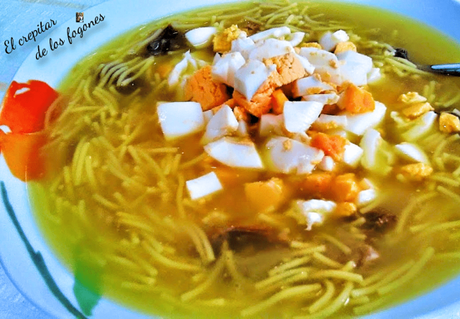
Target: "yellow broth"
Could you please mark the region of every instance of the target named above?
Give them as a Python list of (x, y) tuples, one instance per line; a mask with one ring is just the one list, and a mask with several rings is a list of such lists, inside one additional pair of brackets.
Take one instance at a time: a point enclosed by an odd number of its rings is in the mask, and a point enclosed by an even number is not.
[[(275, 266), (316, 251), (334, 262), (315, 260), (302, 266), (316, 271), (337, 269), (337, 262), (341, 267), (357, 256), (353, 246), (362, 242), (364, 236), (358, 221), (334, 219), (308, 232), (293, 219), (284, 215), (285, 205), (276, 212), (258, 214), (245, 202), (244, 183), (278, 176), (291, 188), (291, 199), (301, 196), (302, 190), (296, 188), (301, 177), (228, 168), (209, 160), (203, 153), (199, 134), (178, 142), (165, 142), (158, 123), (155, 106), (157, 101), (174, 101), (176, 97), (159, 84), (157, 72), (166, 63), (172, 66), (182, 58), (183, 51), (155, 59), (144, 73), (150, 88), (126, 97), (104, 88), (96, 92), (94, 82), (83, 80), (94, 76), (96, 68), (120, 55), (117, 48), (141, 42), (159, 27), (172, 20), (184, 30), (217, 22), (222, 14), (233, 13), (235, 17), (224, 21), (222, 27), (244, 23), (245, 16), (240, 13), (249, 10), (251, 19), (260, 19), (284, 6), (273, 3), (255, 8), (253, 4), (224, 5), (214, 17), (203, 9), (171, 17), (134, 30), (105, 46), (96, 53), (78, 63), (59, 89), (76, 109), (49, 128), (55, 139), (47, 148), (53, 173), (49, 180), (29, 183), (31, 199), (38, 223), (50, 245), (79, 281), (92, 290), (131, 308), (150, 314), (175, 318), (236, 318), (243, 311), (273, 295), (281, 287), (259, 284)], [(355, 298), (332, 315), (345, 317), (369, 313), (404, 301), (435, 287), (458, 273), (460, 252), (457, 247), (460, 233), (455, 222), (460, 220), (457, 199), (445, 195), (445, 189), (458, 193), (458, 177), (449, 185), (433, 178), (421, 183), (400, 182), (393, 173), (379, 180), (379, 209), (395, 215), (399, 221), (393, 230), (375, 239), (375, 244), (381, 256), (375, 264), (356, 268), (353, 273), (363, 276), (364, 283), (354, 283)], [(460, 61), (460, 49), (457, 43), (418, 23), (388, 12), (344, 3), (300, 2), (273, 22), (273, 26), (283, 25), (289, 14), (306, 14), (317, 22), (311, 31), (307, 22), (304, 27), (313, 42), (326, 30), (344, 29), (359, 36), (358, 52), (373, 55), (374, 63), (383, 63), (386, 77), (368, 88), (376, 100), (384, 103), (390, 110), (396, 107), (399, 94), (415, 91), (425, 96), (438, 109), (447, 104), (449, 109), (458, 107), (458, 79), (426, 75), (420, 76), (395, 74), (384, 60), (378, 59), (379, 49), (365, 47), (372, 41), (382, 42), (407, 49), (415, 61), (423, 63), (443, 63)], [(295, 249), (283, 243), (248, 243), (239, 251), (226, 250), (205, 262), (207, 247), (195, 248), (200, 235), (214, 233), (213, 240), (230, 225), (255, 225), (276, 228), (280, 233), (287, 230), (297, 245)], [(323, 295), (327, 286), (324, 279), (298, 281), (305, 287), (304, 297), (289, 298), (256, 314), (255, 317), (285, 318), (308, 314), (309, 307)], [(373, 285), (372, 279), (390, 288), (379, 280), (396, 274), (399, 269), (416, 265), (431, 246), (435, 252), (418, 277), (382, 297), (376, 293), (364, 294), (362, 289)], [(231, 177), (222, 192), (207, 200), (190, 201), (183, 183), (215, 169)], [(436, 152), (442, 157), (446, 174), (451, 174), (459, 167), (460, 149), (452, 137), (440, 152), (437, 141), (446, 140), (445, 136), (437, 132), (430, 138), (422, 139), (423, 147), (431, 156)], [(349, 281), (330, 278), (336, 290), (329, 304), (347, 287)], [(212, 62), (213, 53), (207, 49), (197, 53), (201, 59)], [(396, 144), (397, 135), (388, 125), (385, 139)], [(437, 195), (417, 205), (413, 200), (431, 192)], [(354, 252), (347, 254), (334, 244), (331, 236)], [(102, 100), (116, 105), (115, 109), (102, 109)], [(350, 170), (360, 176), (371, 176), (367, 172)], [(233, 261), (237, 268), (236, 274), (227, 265)], [(407, 216), (402, 215), (407, 207), (413, 207)], [(207, 278), (213, 278), (213, 283), (207, 286)], [(73, 156), (86, 150), (83, 156)]]

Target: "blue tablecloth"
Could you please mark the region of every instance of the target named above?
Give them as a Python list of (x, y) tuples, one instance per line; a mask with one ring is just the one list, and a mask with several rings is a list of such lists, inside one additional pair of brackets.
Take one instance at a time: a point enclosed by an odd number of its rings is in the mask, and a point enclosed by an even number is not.
[[(49, 32), (42, 33), (36, 37), (36, 42), (24, 43), (21, 47), (16, 43), (16, 50), (7, 55), (6, 50), (5, 42), (13, 37), (16, 41), (23, 36), (27, 36), (31, 31), (37, 29), (37, 24), (44, 23), (53, 19), (59, 25), (70, 19), (75, 19), (76, 12), (83, 12), (88, 8), (101, 3), (106, 0), (0, 0), (0, 38), (1, 42), (0, 59), (0, 100), (3, 99), (6, 90), (14, 76), (17, 70), (29, 54), (37, 49), (37, 43), (43, 40)], [(0, 263), (0, 319), (22, 319), (26, 318), (43, 319), (50, 319), (51, 317), (36, 307), (30, 302), (22, 296), (9, 279)], [(4, 245), (8, 243), (0, 243), (0, 245)]]

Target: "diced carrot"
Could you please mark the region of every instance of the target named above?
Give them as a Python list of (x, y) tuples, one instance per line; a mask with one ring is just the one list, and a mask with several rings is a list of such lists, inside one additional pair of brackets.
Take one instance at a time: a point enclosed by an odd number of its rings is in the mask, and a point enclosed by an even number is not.
[(163, 79), (167, 77), (171, 71), (172, 71), (173, 67), (170, 63), (162, 63), (158, 65), (157, 64), (156, 71), (160, 76)]
[(340, 202), (342, 203), (338, 203), (336, 208), (334, 212), (335, 215), (341, 217), (346, 217), (354, 215), (357, 211), (357, 208), (355, 204), (351, 202)]
[(27, 83), (20, 83), (13, 81), (7, 91), (5, 97), (2, 110), (0, 116), (0, 125), (7, 125), (13, 133), (30, 133), (37, 132), (43, 129), (46, 113), (51, 104), (57, 99), (58, 93), (45, 82), (35, 80), (31, 80)]
[(355, 174), (351, 173), (341, 175), (337, 176), (331, 184), (331, 189), (332, 197), (335, 201), (340, 202), (353, 202), (361, 189), (360, 188)]
[(227, 101), (230, 97), (227, 92), (227, 88), (225, 84), (216, 82), (212, 79), (211, 71), (212, 67), (208, 65), (195, 72), (188, 80), (185, 87), (185, 95), (186, 99), (200, 103), (203, 111), (205, 111), (222, 104)]
[(328, 172), (317, 172), (319, 173), (314, 173), (306, 176), (304, 180), (302, 180), (299, 186), (300, 190), (306, 195), (313, 196), (311, 197), (330, 198), (329, 194), (331, 185), (334, 179), (334, 175)]
[(12, 174), (23, 181), (41, 179), (45, 173), (45, 165), (44, 156), (40, 151), (41, 147), (46, 143), (46, 135), (42, 132), (37, 133), (25, 134), (18, 134), (14, 133), (4, 134), (0, 136), (0, 142), (5, 160)]
[(267, 181), (259, 181), (245, 184), (245, 193), (247, 198), (249, 202), (258, 212), (274, 210), (280, 206), (286, 198), (286, 190), (284, 184), (282, 180), (278, 178), (272, 178)]
[(344, 137), (337, 135), (330, 135), (320, 132), (313, 136), (310, 144), (314, 147), (320, 149), (324, 151), (325, 155), (331, 156), (334, 160), (339, 161), (342, 159), (345, 148), (347, 141)]
[(284, 103), (289, 100), (288, 99), (284, 93), (282, 89), (277, 89), (273, 92), (272, 99), (272, 109), (274, 114), (282, 114), (284, 109)]
[(343, 93), (337, 105), (342, 109), (354, 114), (360, 113), (364, 113), (369, 112), (374, 110), (375, 106), (375, 102), (373, 98), (371, 93), (351, 83), (349, 84)]

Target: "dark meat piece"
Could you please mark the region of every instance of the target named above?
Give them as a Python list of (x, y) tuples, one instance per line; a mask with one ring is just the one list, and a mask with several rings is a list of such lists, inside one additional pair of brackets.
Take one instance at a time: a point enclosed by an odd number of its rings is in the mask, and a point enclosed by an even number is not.
[(397, 57), (409, 60), (408, 53), (408, 51), (404, 49), (400, 48), (395, 48), (394, 55), (394, 57)]
[(383, 212), (370, 212), (365, 214), (366, 222), (362, 226), (363, 229), (375, 232), (376, 233), (382, 234), (394, 227), (398, 218), (395, 215)]
[(219, 253), (223, 242), (227, 241), (230, 249), (235, 252), (242, 252), (250, 248), (254, 248), (262, 250), (266, 249), (278, 243), (282, 243), (284, 240), (280, 238), (278, 230), (262, 226), (231, 226), (227, 228), (215, 231), (211, 234), (208, 235), (214, 250), (218, 255)]
[(156, 31), (155, 35), (154, 40), (147, 45), (147, 51), (148, 55), (153, 56), (159, 56), (167, 54), (170, 51), (174, 51), (182, 49), (187, 47), (185, 36), (180, 32), (175, 29), (169, 24), (166, 28), (162, 29)]

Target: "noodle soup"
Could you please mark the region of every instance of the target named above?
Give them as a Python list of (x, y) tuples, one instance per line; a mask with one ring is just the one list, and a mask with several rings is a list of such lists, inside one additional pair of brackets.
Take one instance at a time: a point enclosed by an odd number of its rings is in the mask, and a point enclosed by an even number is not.
[[(174, 317), (344, 317), (366, 314), (403, 301), (433, 287), (457, 274), (458, 206), (459, 151), (456, 131), (442, 132), (441, 114), (448, 117), (459, 104), (458, 81), (417, 71), (409, 62), (394, 56), (394, 47), (403, 46), (420, 62), (453, 62), (460, 57), (458, 46), (419, 25), (390, 14), (346, 4), (295, 3), (273, 2), (214, 7), (174, 16), (134, 30), (77, 64), (59, 90), (63, 95), (52, 107), (61, 109), (59, 119), (46, 125), (51, 141), (44, 149), (50, 158), (47, 179), (29, 183), (38, 221), (50, 242), (79, 282), (93, 291), (150, 314)], [(269, 39), (291, 44), (293, 61), (303, 61), (300, 77), (273, 89), (264, 110), (247, 95), (236, 95), (250, 88), (235, 71), (235, 81), (216, 80), (218, 62), (227, 54), (245, 51), (233, 49), (231, 41), (259, 37), (262, 32), (276, 28), (286, 34), (279, 36), (274, 32), (259, 42)], [(311, 51), (339, 56), (351, 51), (373, 60), (364, 83), (334, 79), (329, 70), (322, 72)], [(322, 108), (310, 125), (296, 130), (297, 104)], [(299, 94), (301, 80), (310, 76), (320, 82), (310, 92)], [(196, 92), (207, 90), (205, 68), (211, 69), (214, 100)], [(275, 55), (261, 59), (264, 68), (283, 73)], [(183, 111), (198, 124), (173, 119)], [(423, 48), (427, 43), (442, 48), (433, 56)], [(340, 40), (326, 50), (328, 32)], [(333, 121), (318, 121), (321, 115), (333, 116)], [(355, 153), (345, 153), (345, 146), (354, 145)], [(276, 158), (297, 149), (296, 156)], [(354, 12), (352, 21), (343, 16), (343, 12)], [(177, 112), (170, 116), (167, 107), (172, 105)], [(347, 50), (334, 52), (340, 42)], [(220, 119), (224, 119), (225, 125), (212, 127)], [(316, 157), (307, 163), (297, 158)], [(358, 122), (358, 116), (373, 115)], [(191, 111), (198, 102), (199, 112)], [(255, 55), (272, 50), (270, 46)], [(379, 115), (381, 120), (369, 125)]]

